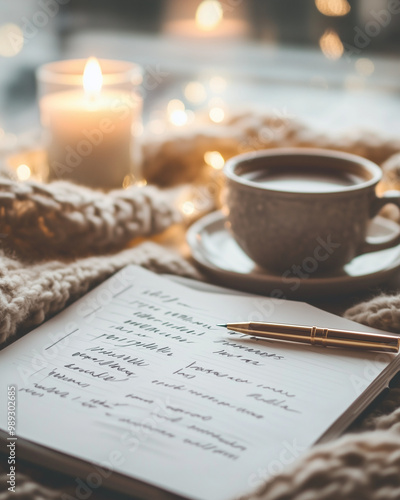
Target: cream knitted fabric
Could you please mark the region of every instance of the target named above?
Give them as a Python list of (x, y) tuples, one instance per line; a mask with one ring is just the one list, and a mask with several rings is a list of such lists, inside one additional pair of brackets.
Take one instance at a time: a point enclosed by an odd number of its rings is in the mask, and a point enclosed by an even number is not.
[(175, 191), (168, 192), (152, 187), (133, 187), (126, 190), (115, 190), (106, 194), (66, 182), (55, 182), (48, 185), (33, 183), (20, 183), (5, 179), (0, 181), (0, 207), (4, 207), (0, 214), (0, 232), (5, 238), (4, 243), (12, 249), (27, 253), (31, 256), (34, 251), (37, 257), (43, 256), (47, 258), (52, 254), (57, 256), (99, 253), (122, 247), (133, 238), (139, 236), (148, 236), (162, 231), (172, 224), (180, 221), (181, 217), (173, 202)]
[(239, 153), (277, 147), (315, 147), (345, 151), (367, 157), (379, 165), (400, 150), (400, 138), (385, 138), (364, 130), (357, 130), (341, 134), (326, 134), (317, 132), (299, 121), (283, 114), (273, 113), (268, 115), (251, 112), (237, 113), (226, 119), (222, 125), (216, 125), (208, 121), (202, 126), (194, 126), (182, 132), (173, 132), (159, 139), (149, 136), (143, 146), (143, 171), (147, 180), (165, 186), (192, 181), (202, 175), (205, 167), (204, 156), (207, 151), (219, 151), (225, 160)]
[[(154, 271), (199, 277), (197, 271), (181, 257), (151, 243), (147, 243), (117, 253), (105, 255), (107, 251), (121, 250), (133, 237), (155, 234), (181, 219), (174, 205), (176, 191), (148, 187), (113, 191), (108, 195), (64, 182), (42, 185), (31, 183), (21, 184), (3, 179), (0, 184), (0, 233), (7, 252), (0, 253), (0, 343), (18, 333), (23, 333), (58, 311), (126, 264), (132, 263), (142, 265)], [(392, 389), (386, 399), (364, 421), (359, 430), (363, 431), (311, 449), (289, 468), (278, 467), (276, 475), (264, 485), (266, 471), (274, 470), (271, 464), (266, 464), (249, 483), (249, 488), (260, 485), (260, 490), (246, 499), (294, 500), (389, 500), (400, 499), (400, 409), (400, 389)], [(389, 158), (400, 150), (400, 141), (383, 139), (371, 134), (360, 133), (333, 138), (319, 134), (286, 117), (266, 116), (248, 113), (231, 117), (224, 126), (207, 127), (157, 140), (149, 137), (143, 147), (145, 176), (150, 181), (166, 186), (197, 180), (208, 174), (203, 161), (205, 151), (220, 151), (225, 158), (244, 151), (280, 146), (313, 146), (344, 150), (365, 156), (381, 164), (388, 159), (388, 171), (396, 171), (398, 160)], [(6, 475), (0, 476), (0, 500), (70, 498), (74, 498), (74, 479), (51, 473), (47, 476), (21, 463), (16, 494), (6, 492)], [(347, 317), (381, 328), (400, 331), (400, 294), (391, 296), (383, 295), (347, 310)], [(119, 498), (118, 494), (96, 491), (92, 498), (112, 500)], [(30, 474), (46, 483), (46, 488), (31, 479)], [(393, 176), (387, 179), (393, 186)], [(49, 260), (56, 255), (60, 260)]]
[(199, 273), (186, 261), (178, 255), (168, 251), (157, 245), (148, 242), (114, 255), (98, 257), (91, 257), (70, 262), (52, 261), (30, 265), (7, 258), (4, 254), (0, 254), (0, 344), (16, 333), (17, 328), (21, 327), (25, 330), (41, 323), (47, 318), (64, 308), (67, 304), (85, 294), (89, 289), (103, 281), (118, 270), (129, 264), (135, 264), (143, 266), (155, 272), (176, 274), (199, 279)]
[(395, 295), (381, 294), (367, 301), (354, 306), (345, 312), (345, 317), (354, 321), (368, 325), (377, 328), (394, 332), (400, 332), (400, 292)]
[(315, 447), (310, 453), (298, 460), (295, 466), (287, 469), (260, 489), (256, 494), (246, 497), (247, 499), (284, 500), (291, 498), (298, 500), (370, 500), (399, 500), (400, 493), (400, 418), (390, 431), (378, 431), (363, 433), (359, 435), (348, 435), (327, 444)]

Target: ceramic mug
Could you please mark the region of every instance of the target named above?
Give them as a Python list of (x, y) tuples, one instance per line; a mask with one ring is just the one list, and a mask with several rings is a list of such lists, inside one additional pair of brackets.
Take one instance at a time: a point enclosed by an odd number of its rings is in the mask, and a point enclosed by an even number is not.
[(385, 204), (393, 203), (400, 207), (400, 191), (387, 192), (381, 198), (376, 195), (375, 189), (382, 176), (380, 167), (365, 158), (346, 153), (320, 149), (284, 148), (247, 153), (230, 158), (223, 169), (226, 178), (225, 201), (227, 212), (227, 223), (236, 241), (249, 257), (266, 269), (280, 272), (313, 263), (316, 273), (340, 269), (358, 255), (391, 247), (400, 243), (400, 233), (378, 242), (367, 241), (366, 236), (369, 222)]

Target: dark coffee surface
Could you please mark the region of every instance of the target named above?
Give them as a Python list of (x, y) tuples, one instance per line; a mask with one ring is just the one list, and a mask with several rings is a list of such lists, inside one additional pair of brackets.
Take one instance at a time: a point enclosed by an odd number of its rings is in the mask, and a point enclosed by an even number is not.
[(320, 193), (336, 191), (341, 188), (346, 187), (350, 187), (362, 183), (365, 179), (349, 171), (322, 168), (318, 169), (314, 168), (289, 168), (257, 169), (243, 173), (241, 177), (271, 189), (290, 192), (299, 192)]

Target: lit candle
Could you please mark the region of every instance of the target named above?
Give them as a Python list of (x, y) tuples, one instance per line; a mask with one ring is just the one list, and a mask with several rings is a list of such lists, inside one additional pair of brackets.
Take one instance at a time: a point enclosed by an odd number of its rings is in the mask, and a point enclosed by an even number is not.
[(181, 0), (171, 0), (167, 3), (165, 16), (166, 20), (163, 28), (165, 33), (174, 37), (182, 37), (194, 40), (226, 41), (233, 42), (248, 36), (250, 31), (250, 25), (247, 20), (247, 7), (236, 1), (234, 6), (227, 5), (227, 2), (221, 2), (217, 0), (189, 1), (182, 2)]
[(81, 88), (52, 93), (42, 97), (40, 104), (43, 124), (48, 133), (48, 153), (49, 173), (51, 180), (68, 179), (78, 183), (106, 189), (122, 186), (124, 178), (131, 173), (132, 151), (132, 124), (138, 119), (141, 109), (141, 102), (137, 95), (125, 90), (102, 88), (103, 77), (99, 62), (91, 57), (86, 64), (81, 81)]

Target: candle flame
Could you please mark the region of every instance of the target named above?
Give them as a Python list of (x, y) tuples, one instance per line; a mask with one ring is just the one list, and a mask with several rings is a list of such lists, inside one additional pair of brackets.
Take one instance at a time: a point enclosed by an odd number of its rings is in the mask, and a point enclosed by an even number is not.
[(101, 90), (102, 86), (103, 78), (101, 68), (99, 63), (97, 59), (91, 56), (86, 63), (83, 75), (83, 87), (86, 94), (93, 95), (99, 94)]

